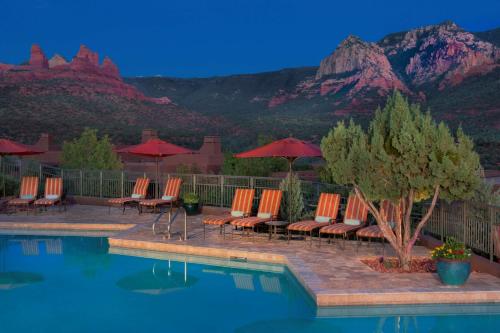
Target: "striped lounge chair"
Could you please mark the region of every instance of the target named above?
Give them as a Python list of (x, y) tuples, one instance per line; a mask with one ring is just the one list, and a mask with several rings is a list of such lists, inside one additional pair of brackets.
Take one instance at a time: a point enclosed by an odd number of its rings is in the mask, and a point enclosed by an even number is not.
[(19, 197), (10, 200), (7, 202), (7, 206), (16, 208), (21, 207), (25, 207), (29, 214), (29, 207), (35, 202), (38, 192), (39, 178), (35, 176), (26, 176), (22, 178)]
[[(271, 221), (277, 219), (278, 216), (282, 198), (282, 190), (275, 190), (265, 189), (262, 193), (260, 200), (257, 216), (251, 217), (241, 218), (231, 221), (230, 224), (236, 228), (241, 227), (243, 230), (248, 229), (252, 229), (254, 232), (256, 227), (266, 222)], [(232, 236), (234, 231), (234, 227), (232, 230)]]
[(52, 178), (46, 178), (45, 182), (45, 186), (44, 197), (39, 199), (34, 202), (35, 208), (46, 208), (51, 206), (60, 205), (62, 204), (63, 186), (63, 182), (62, 178), (58, 177)]
[(251, 215), (252, 205), (255, 194), (255, 189), (245, 189), (237, 188), (233, 198), (231, 212), (225, 215), (211, 216), (205, 216), (203, 220), (204, 234), (204, 239), (206, 235), (206, 226), (209, 225), (219, 226), (220, 230), (220, 233), (222, 233), (225, 239), (225, 226), (234, 220), (238, 219), (242, 217), (248, 217)]
[(182, 178), (169, 178), (165, 185), (164, 191), (162, 197), (158, 199), (154, 199), (144, 200), (139, 201), (139, 208), (141, 213), (144, 208), (151, 208), (155, 213), (158, 207), (169, 205), (171, 210), (175, 203), (177, 203), (179, 196), (182, 182)]
[[(395, 206), (392, 202), (388, 200), (383, 200), (381, 206), (381, 213), (386, 222), (387, 220), (393, 229), (395, 226), (395, 222), (401, 222), (401, 211), (400, 206)], [(358, 240), (365, 239), (371, 240), (372, 239), (380, 239), (384, 243), (385, 238), (379, 226), (376, 224), (361, 229), (356, 232), (356, 236)]]
[(124, 214), (127, 205), (136, 205), (141, 199), (145, 199), (150, 180), (147, 178), (137, 178), (132, 193), (133, 194), (129, 197), (115, 198), (108, 200), (109, 208), (108, 214), (112, 206), (117, 206), (122, 208), (122, 213)]
[(351, 233), (355, 232), (365, 226), (367, 221), (368, 212), (368, 208), (360, 198), (356, 195), (350, 195), (347, 203), (346, 210), (344, 216), (343, 223), (338, 223), (322, 227), (319, 231), (319, 243), (321, 246), (321, 235), (328, 235), (329, 239), (332, 235), (335, 237), (339, 235), (342, 236), (345, 246), (345, 241)]
[(307, 220), (294, 223), (290, 224), (287, 229), (288, 231), (288, 243), (290, 240), (292, 232), (300, 232), (304, 234), (309, 233), (310, 239), (310, 244), (312, 244), (312, 232), (335, 222), (337, 218), (340, 202), (340, 194), (325, 193), (321, 193), (316, 211), (314, 220)]

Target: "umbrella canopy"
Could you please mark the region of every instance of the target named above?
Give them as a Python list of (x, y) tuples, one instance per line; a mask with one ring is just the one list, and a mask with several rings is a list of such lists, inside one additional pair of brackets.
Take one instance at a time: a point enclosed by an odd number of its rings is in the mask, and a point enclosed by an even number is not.
[(288, 195), (289, 217), (291, 223), (291, 207), (290, 203), (291, 199), (291, 186), (292, 164), (296, 159), (303, 157), (322, 157), (321, 149), (318, 146), (308, 142), (291, 137), (279, 140), (278, 140), (258, 148), (235, 155), (238, 158), (253, 158), (276, 157), (284, 158), (288, 160), (289, 168), (289, 186)]
[(116, 283), (121, 288), (129, 291), (152, 295), (158, 295), (176, 291), (179, 290), (188, 288), (194, 285), (199, 280), (196, 278), (179, 272), (175, 272), (168, 269), (158, 269), (154, 270), (149, 270), (140, 272), (123, 278)]
[(159, 159), (164, 157), (182, 154), (194, 153), (193, 151), (173, 144), (167, 142), (156, 138), (152, 138), (154, 139), (150, 139), (144, 143), (127, 147), (117, 150), (118, 153), (126, 153), (156, 158), (156, 178), (157, 182), (155, 192), (155, 196), (159, 196)]
[(6, 139), (0, 139), (0, 155), (31, 155), (40, 154), (44, 152), (45, 151), (38, 150), (31, 146), (26, 145), (13, 141)]
[(278, 140), (258, 148), (235, 155), (238, 158), (248, 158), (271, 157), (281, 157), (292, 161), (301, 157), (322, 157), (321, 149), (318, 146), (308, 142), (290, 137), (284, 139)]
[(167, 142), (159, 139), (149, 139), (147, 142), (140, 144), (127, 147), (117, 150), (118, 153), (128, 153), (138, 155), (153, 157), (163, 157), (176, 155), (180, 154), (184, 154), (193, 153), (193, 151)]

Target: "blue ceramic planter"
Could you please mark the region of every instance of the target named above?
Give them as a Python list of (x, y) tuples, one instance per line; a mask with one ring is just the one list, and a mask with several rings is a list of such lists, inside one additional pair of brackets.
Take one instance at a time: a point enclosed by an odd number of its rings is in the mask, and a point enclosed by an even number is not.
[(465, 284), (470, 274), (471, 270), (471, 265), (470, 260), (462, 261), (464, 260), (438, 259), (436, 267), (439, 277), (443, 284), (456, 286)]

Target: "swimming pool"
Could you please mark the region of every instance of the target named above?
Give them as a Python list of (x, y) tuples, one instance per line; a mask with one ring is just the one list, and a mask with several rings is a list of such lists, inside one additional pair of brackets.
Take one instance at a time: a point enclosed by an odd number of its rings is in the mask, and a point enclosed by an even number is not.
[(470, 332), (494, 330), (500, 326), (500, 307), (495, 305), (411, 307), (330, 308), (316, 308), (312, 300), (285, 267), (281, 266), (159, 253), (110, 249), (106, 238), (10, 235), (0, 237), (0, 332), (224, 332)]

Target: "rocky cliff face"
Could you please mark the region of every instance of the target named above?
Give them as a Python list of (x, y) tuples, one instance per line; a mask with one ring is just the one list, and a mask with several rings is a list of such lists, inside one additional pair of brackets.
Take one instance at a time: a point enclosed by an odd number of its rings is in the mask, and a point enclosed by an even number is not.
[(268, 107), (273, 108), (301, 97), (312, 98), (316, 95), (342, 98), (349, 97), (348, 104), (365, 99), (367, 94), (374, 92), (380, 96), (385, 96), (394, 89), (400, 90), (420, 101), (425, 101), (426, 97), (423, 86), (434, 86), (441, 90), (460, 84), (466, 77), (488, 74), (500, 66), (500, 49), (491, 43), (480, 39), (473, 34), (465, 31), (452, 22), (445, 23), (415, 29), (405, 32), (388, 35), (377, 43), (366, 42), (355, 36), (350, 36), (340, 43), (334, 52), (322, 60), (314, 78), (301, 82), (292, 90), (279, 89), (269, 101)]
[(336, 92), (349, 85), (353, 86), (348, 94), (353, 95), (365, 88), (376, 89), (381, 94), (385, 94), (393, 89), (397, 89), (408, 92), (407, 88), (394, 71), (382, 48), (375, 44), (362, 41), (359, 37), (351, 36), (341, 42), (335, 51), (329, 56), (322, 60), (316, 75), (316, 81), (329, 76), (334, 76), (322, 83), (320, 92), (322, 96), (332, 92)]
[(410, 82), (416, 86), (428, 83), (439, 81), (439, 88), (443, 89), (450, 85), (455, 85), (461, 82), (466, 76), (488, 73), (500, 64), (500, 50), (491, 43), (481, 40), (471, 33), (463, 30), (452, 22), (445, 22), (441, 24), (416, 29), (397, 35), (391, 35), (378, 42), (391, 60), (398, 61), (404, 54), (408, 57), (404, 63), (404, 73)]
[(68, 63), (65, 58), (58, 54), (55, 54), (49, 61), (49, 68), (54, 68), (54, 67), (67, 65)]
[[(168, 104), (172, 102), (167, 98), (151, 98), (147, 97), (133, 86), (124, 83), (120, 75), (118, 67), (106, 56), (100, 66), (99, 62), (99, 55), (83, 45), (69, 64), (62, 56), (56, 54), (49, 61), (41, 48), (35, 44), (31, 49), (29, 65), (22, 65), (0, 64), (0, 88), (8, 87), (19, 90), (22, 94), (34, 96), (39, 95), (48, 95), (56, 91), (76, 96), (86, 96), (98, 94), (102, 94), (122, 97), (135, 100), (150, 102), (157, 104)], [(44, 83), (49, 81), (59, 80), (57, 85)]]
[(49, 67), (47, 58), (45, 56), (39, 45), (35, 44), (31, 46), (31, 53), (29, 63), (30, 66), (35, 69), (46, 69)]

